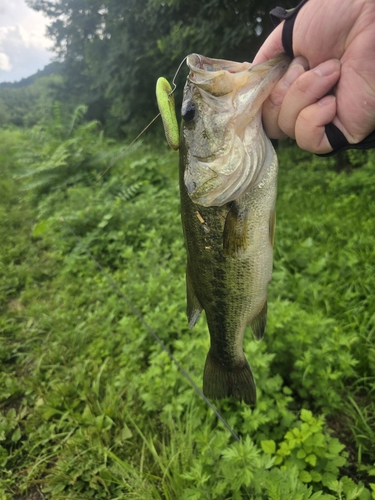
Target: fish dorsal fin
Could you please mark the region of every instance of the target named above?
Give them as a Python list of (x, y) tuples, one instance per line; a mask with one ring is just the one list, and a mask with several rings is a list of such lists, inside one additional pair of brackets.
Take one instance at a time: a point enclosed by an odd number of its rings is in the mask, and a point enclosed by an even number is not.
[(187, 268), (186, 273), (186, 279), (187, 301), (187, 313), (189, 328), (192, 329), (196, 323), (203, 309), (200, 304), (198, 299), (196, 296), (192, 282), (190, 276), (189, 270)]
[(266, 300), (261, 310), (250, 323), (250, 326), (254, 335), (254, 336), (257, 340), (261, 340), (264, 336), (266, 326), (267, 318), (267, 300)]
[(241, 209), (238, 203), (233, 202), (225, 221), (223, 235), (223, 245), (224, 255), (228, 257), (233, 256), (237, 256), (246, 250), (247, 246), (247, 231), (248, 213), (249, 209), (245, 207)]

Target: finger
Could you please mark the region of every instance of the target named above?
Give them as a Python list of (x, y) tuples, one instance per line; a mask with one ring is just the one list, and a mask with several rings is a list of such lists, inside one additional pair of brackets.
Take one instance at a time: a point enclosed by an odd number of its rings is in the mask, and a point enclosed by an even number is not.
[(254, 59), (253, 64), (258, 64), (266, 61), (284, 52), (281, 36), (282, 32), (282, 28), (284, 23), (282, 23), (276, 27), (268, 37), (259, 50)]
[(327, 94), (334, 86), (337, 82), (340, 76), (340, 62), (336, 59), (331, 59), (319, 65), (312, 70), (306, 72), (295, 81), (287, 92), (281, 106), (278, 123), (281, 130), (289, 136), (295, 138), (295, 130), (297, 118), (303, 109), (315, 103)]
[(375, 120), (375, 67), (370, 59), (367, 64), (361, 63), (363, 65), (357, 68), (354, 64), (343, 63), (342, 67), (341, 74), (335, 93), (337, 98), (337, 115), (334, 124), (339, 127), (346, 137), (349, 143), (357, 143), (362, 140), (374, 130)]
[(291, 63), (286, 73), (280, 81), (275, 86), (267, 100), (264, 102), (262, 110), (263, 121), (263, 125), (267, 135), (271, 138), (276, 139), (284, 137), (285, 133), (279, 128), (278, 121), (282, 103), (287, 92), (296, 79), (300, 77), (309, 68), (308, 61), (302, 57), (296, 57)]
[(300, 148), (304, 149), (313, 153), (322, 154), (333, 151), (325, 133), (325, 125), (333, 121), (337, 111), (337, 104), (336, 97), (332, 95), (328, 95), (319, 100), (318, 102), (304, 108), (299, 115), (296, 122), (295, 131), (295, 135), (296, 141)]

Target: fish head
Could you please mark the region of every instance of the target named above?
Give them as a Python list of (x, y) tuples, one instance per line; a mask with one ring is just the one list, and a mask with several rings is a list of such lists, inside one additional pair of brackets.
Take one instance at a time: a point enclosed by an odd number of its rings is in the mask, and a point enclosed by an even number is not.
[(182, 119), (181, 140), (184, 159), (184, 182), (191, 200), (196, 203), (205, 206), (221, 206), (236, 199), (254, 183), (259, 176), (267, 153), (266, 148), (272, 148), (263, 130), (261, 120), (261, 106), (288, 67), (289, 59), (284, 55), (256, 66), (247, 62), (241, 63), (209, 58), (193, 53), (187, 57), (187, 65), (191, 69), (185, 85), (182, 106)]

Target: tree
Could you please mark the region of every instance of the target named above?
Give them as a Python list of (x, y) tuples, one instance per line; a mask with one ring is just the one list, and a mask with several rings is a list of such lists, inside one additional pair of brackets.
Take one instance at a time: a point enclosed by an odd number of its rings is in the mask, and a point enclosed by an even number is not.
[[(52, 112), (53, 106), (55, 101), (61, 99), (64, 95), (65, 90), (64, 88), (65, 84), (61, 75), (57, 74), (51, 74), (48, 76), (41, 76), (37, 78), (30, 78), (28, 84), (19, 85), (22, 82), (0, 86), (0, 126), (4, 126), (10, 124), (22, 127), (29, 127), (48, 120)], [(72, 107), (72, 102), (67, 110)]]
[[(27, 0), (31, 7), (44, 13), (52, 20), (48, 30), (49, 36), (54, 40), (56, 53), (66, 62), (65, 82), (70, 94), (89, 106), (88, 117), (100, 119), (113, 134), (131, 128), (137, 129), (149, 121), (157, 112), (154, 94), (156, 78), (162, 75), (171, 78), (181, 60), (189, 53), (196, 52), (213, 57), (241, 60), (251, 60), (260, 44), (271, 29), (268, 12), (275, 4), (269, 0), (63, 0)], [(180, 90), (186, 73), (178, 79)]]

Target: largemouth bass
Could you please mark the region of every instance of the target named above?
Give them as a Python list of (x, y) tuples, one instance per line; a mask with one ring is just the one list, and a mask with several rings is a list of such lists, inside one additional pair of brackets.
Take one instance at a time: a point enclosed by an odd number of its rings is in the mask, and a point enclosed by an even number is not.
[(267, 287), (271, 280), (275, 221), (275, 206), (278, 164), (276, 154), (262, 127), (260, 107), (287, 68), (289, 60), (282, 57), (257, 65), (213, 59), (192, 53), (186, 60), (190, 70), (184, 90), (182, 106), (182, 123), (180, 145), (180, 183), (182, 223), (187, 251), (187, 314), (190, 327), (194, 326), (202, 310), (205, 310), (211, 341), (204, 369), (203, 392), (207, 397), (217, 399), (231, 396), (248, 404), (256, 404), (256, 388), (250, 368), (243, 351), (244, 328), (249, 324), (256, 338), (261, 339), (265, 332), (267, 312)]

